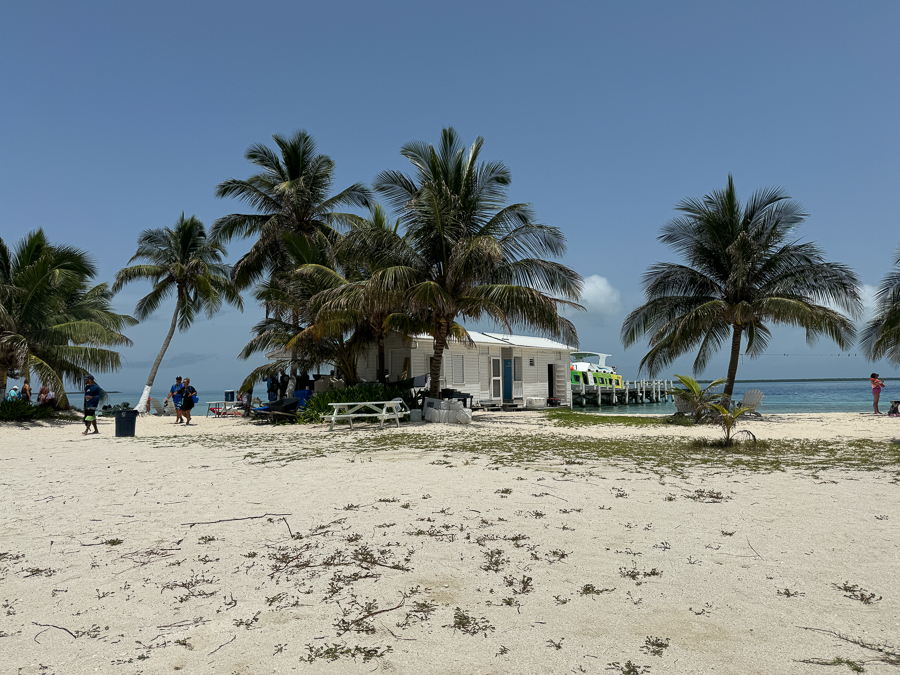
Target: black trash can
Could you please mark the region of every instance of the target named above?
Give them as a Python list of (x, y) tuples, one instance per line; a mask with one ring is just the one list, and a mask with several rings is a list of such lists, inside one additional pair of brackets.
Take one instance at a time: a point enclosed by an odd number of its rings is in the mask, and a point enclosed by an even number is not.
[(136, 420), (139, 413), (137, 410), (120, 410), (115, 412), (115, 437), (135, 437)]
[(225, 402), (230, 403), (235, 402), (235, 390), (226, 390), (224, 393), (224, 398)]

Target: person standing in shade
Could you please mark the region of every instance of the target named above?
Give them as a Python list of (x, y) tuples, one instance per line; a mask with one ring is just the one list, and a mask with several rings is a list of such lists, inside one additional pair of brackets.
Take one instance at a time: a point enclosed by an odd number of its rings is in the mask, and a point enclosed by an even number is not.
[(176, 413), (176, 420), (174, 424), (178, 424), (182, 422), (181, 407), (180, 408), (181, 399), (182, 379), (181, 375), (176, 377), (176, 382), (170, 389), (170, 391), (165, 400), (167, 401), (172, 398)]
[(196, 391), (190, 384), (190, 378), (185, 378), (184, 381), (183, 386), (180, 391), (180, 410), (181, 414), (185, 419), (185, 426), (190, 425), (191, 417), (191, 411), (194, 406), (194, 396), (196, 395)]
[(879, 405), (880, 392), (885, 386), (884, 382), (879, 377), (878, 373), (872, 373), (870, 377), (870, 383), (872, 388), (873, 398), (873, 404), (874, 414), (881, 415), (878, 407)]
[(37, 398), (37, 404), (45, 404), (47, 397), (50, 392), (49, 386), (47, 384), (43, 384), (40, 389)]
[(89, 432), (92, 424), (94, 429), (93, 434), (99, 434), (96, 419), (96, 412), (102, 397), (102, 390), (96, 383), (93, 376), (89, 375), (85, 377), (84, 400), (84, 416), (85, 430), (82, 435), (87, 435)]
[(26, 378), (23, 383), (22, 389), (20, 395), (20, 399), (24, 400), (30, 403), (31, 402), (32, 388), (31, 390), (30, 380)]
[(285, 398), (287, 394), (290, 378), (284, 371), (282, 371), (279, 380), (279, 398)]

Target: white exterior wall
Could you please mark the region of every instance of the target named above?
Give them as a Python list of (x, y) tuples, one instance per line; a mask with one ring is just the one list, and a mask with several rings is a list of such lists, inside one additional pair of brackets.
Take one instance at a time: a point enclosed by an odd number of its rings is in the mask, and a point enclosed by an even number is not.
[[(475, 403), (482, 400), (491, 401), (491, 358), (501, 358), (501, 348), (511, 348), (506, 346), (479, 344), (471, 348), (459, 343), (451, 343), (444, 351), (440, 387), (453, 389), (471, 394)], [(561, 399), (563, 405), (571, 405), (571, 387), (569, 375), (569, 352), (538, 348), (512, 346), (513, 358), (520, 357), (522, 361), (522, 384), (523, 396), (545, 398), (549, 395), (548, 365), (553, 364), (556, 368), (556, 397)], [(401, 378), (405, 358), (409, 358), (408, 378), (429, 373), (430, 358), (433, 354), (432, 340), (419, 338), (404, 342), (397, 334), (391, 334), (386, 340), (386, 365), (389, 371), (389, 379), (394, 380)], [(358, 369), (360, 377), (371, 382), (376, 379), (377, 349), (373, 344), (360, 358)], [(454, 355), (461, 355), (463, 359), (463, 382), (453, 382), (460, 377), (454, 377)], [(534, 359), (535, 366), (530, 365), (530, 359)], [(565, 390), (561, 385), (565, 381)]]
[[(411, 347), (414, 342), (404, 342), (399, 335), (392, 333), (387, 336), (385, 342), (385, 365), (388, 370), (389, 379), (398, 379), (402, 373), (403, 359), (411, 356)], [(363, 380), (371, 382), (377, 380), (376, 374), (377, 368), (377, 345), (373, 344), (360, 355), (357, 367), (358, 376)], [(410, 377), (422, 373), (415, 372), (413, 367)]]

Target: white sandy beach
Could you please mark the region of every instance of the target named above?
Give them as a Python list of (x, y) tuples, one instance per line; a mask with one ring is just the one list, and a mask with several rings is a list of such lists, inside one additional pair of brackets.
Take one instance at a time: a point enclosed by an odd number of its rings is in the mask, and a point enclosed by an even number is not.
[[(330, 432), (325, 427), (254, 426), (240, 421), (198, 418), (196, 427), (176, 427), (164, 418), (139, 418), (136, 439), (115, 439), (112, 420), (101, 420), (101, 435), (82, 437), (80, 423), (0, 426), (0, 672), (20, 674), (141, 673), (591, 673), (839, 673), (806, 661), (849, 659), (876, 673), (892, 671), (879, 653), (837, 637), (900, 646), (900, 589), (897, 527), (900, 521), (899, 419), (851, 414), (773, 415), (743, 425), (761, 439), (795, 439), (802, 455), (778, 464), (783, 443), (756, 468), (722, 460), (722, 450), (703, 450), (709, 461), (693, 461), (676, 447), (683, 436), (720, 436), (713, 427), (556, 427), (540, 413), (477, 414), (472, 426), (415, 425), (381, 431), (373, 426)], [(657, 437), (672, 438), (672, 458), (635, 460), (594, 451)], [(853, 457), (859, 440), (861, 453), (878, 460), (855, 466), (832, 455)]]

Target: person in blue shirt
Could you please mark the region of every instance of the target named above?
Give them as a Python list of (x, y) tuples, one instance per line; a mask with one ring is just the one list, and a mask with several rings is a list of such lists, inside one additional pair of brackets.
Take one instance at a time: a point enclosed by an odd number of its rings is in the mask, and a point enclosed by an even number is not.
[(84, 416), (85, 430), (82, 435), (87, 435), (89, 432), (92, 424), (94, 429), (93, 434), (99, 434), (96, 419), (96, 412), (101, 400), (103, 394), (101, 389), (96, 383), (92, 375), (88, 375), (85, 379)]
[(191, 423), (191, 411), (195, 404), (194, 399), (196, 395), (196, 391), (190, 384), (190, 378), (185, 378), (184, 381), (183, 387), (180, 392), (181, 396), (181, 401), (180, 410), (185, 419), (185, 426), (190, 425)]
[(172, 397), (176, 413), (176, 420), (175, 424), (178, 424), (182, 422), (182, 416), (181, 405), (182, 398), (181, 394), (182, 386), (182, 376), (176, 376), (176, 383), (171, 387), (170, 392), (166, 398), (166, 402)]
[(18, 386), (13, 386), (9, 391), (6, 396), (6, 400), (13, 401), (19, 399)]

